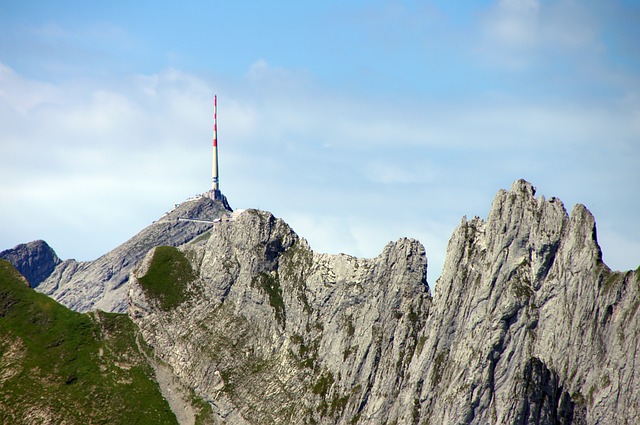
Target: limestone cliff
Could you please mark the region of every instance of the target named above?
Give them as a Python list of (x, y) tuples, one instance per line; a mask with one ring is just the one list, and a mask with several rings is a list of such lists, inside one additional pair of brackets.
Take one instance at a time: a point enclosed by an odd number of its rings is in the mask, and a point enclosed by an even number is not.
[(525, 181), (516, 181), (510, 191), (499, 191), (487, 219), (463, 219), (450, 240), (443, 272), (432, 297), (426, 278), (427, 257), (421, 243), (406, 238), (389, 244), (377, 258), (367, 259), (316, 253), (282, 221), (265, 212), (249, 210), (228, 222), (216, 223), (206, 244), (187, 244), (179, 249), (164, 247), (152, 249), (131, 277), (129, 313), (161, 363), (171, 368), (181, 384), (210, 402), (214, 423), (416, 423), (523, 424), (640, 423), (640, 377), (634, 373), (640, 340), (640, 273), (611, 271), (602, 261), (593, 217), (584, 206), (577, 205), (569, 216), (559, 199), (536, 198), (534, 188)]
[(61, 262), (50, 247), (42, 241), (33, 242), (4, 251), (0, 256), (7, 259), (28, 279), (32, 286), (75, 311), (84, 312), (98, 309), (109, 312), (126, 312), (127, 282), (131, 271), (151, 248), (160, 245), (178, 246), (192, 240), (210, 229), (213, 224), (196, 222), (178, 221), (179, 218), (214, 220), (230, 212), (227, 205), (206, 197), (201, 197), (183, 203), (124, 243), (113, 250), (93, 261), (79, 262), (72, 259)]
[(172, 367), (183, 383), (211, 402), (218, 422), (253, 423), (301, 423), (342, 418), (355, 419), (365, 411), (375, 416), (390, 409), (395, 400), (387, 392), (389, 388), (400, 388), (406, 379), (403, 372), (417, 347), (417, 331), (423, 325), (429, 310), (430, 298), (425, 275), (426, 258), (424, 248), (415, 240), (402, 240), (388, 246), (380, 256), (372, 260), (317, 254), (282, 221), (265, 212), (249, 210), (232, 222), (216, 224), (206, 246), (186, 248), (183, 254), (175, 250), (173, 264), (184, 254), (194, 272), (179, 302), (168, 306), (162, 295), (155, 296), (146, 278), (165, 261), (158, 248), (149, 254), (132, 280), (130, 314), (138, 324), (146, 341), (154, 347), (157, 356)]
[(31, 287), (36, 287), (49, 276), (61, 261), (57, 256), (54, 250), (44, 241), (40, 240), (36, 240), (25, 244), (21, 244), (11, 249), (0, 252), (0, 258), (9, 261), (28, 281)]
[(509, 192), (499, 191), (487, 220), (463, 220), (451, 238), (442, 275), (436, 285), (433, 314), (429, 320), (426, 348), (410, 367), (410, 372), (422, 374), (425, 384), (419, 394), (420, 418), (447, 423), (638, 423), (640, 419), (640, 378), (634, 373), (640, 340), (640, 316), (637, 311), (640, 300), (640, 277), (638, 272), (613, 272), (602, 262), (594, 218), (584, 206), (576, 205), (569, 217), (559, 199), (534, 198), (535, 190), (528, 182), (518, 180)]

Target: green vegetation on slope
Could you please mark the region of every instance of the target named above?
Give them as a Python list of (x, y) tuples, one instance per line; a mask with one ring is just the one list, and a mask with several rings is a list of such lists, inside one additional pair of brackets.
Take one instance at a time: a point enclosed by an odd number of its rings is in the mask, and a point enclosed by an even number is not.
[(152, 378), (153, 371), (139, 351), (136, 342), (135, 326), (126, 315), (99, 313), (89, 315), (73, 312), (46, 296), (27, 287), (15, 269), (6, 261), (0, 259), (0, 424), (31, 423), (106, 424), (176, 424), (176, 419)]
[(148, 271), (144, 276), (139, 278), (140, 284), (147, 295), (158, 300), (160, 308), (164, 310), (169, 310), (175, 308), (185, 300), (187, 295), (186, 286), (189, 282), (195, 281), (196, 276), (188, 260), (182, 252), (175, 247), (167, 246), (159, 246), (155, 250), (151, 264)]
[(258, 286), (264, 290), (268, 294), (270, 306), (274, 309), (275, 318), (280, 324), (284, 326), (286, 318), (285, 307), (282, 294), (282, 290), (280, 286), (279, 278), (277, 272), (273, 275), (262, 271), (258, 276), (254, 278), (254, 285), (257, 281)]

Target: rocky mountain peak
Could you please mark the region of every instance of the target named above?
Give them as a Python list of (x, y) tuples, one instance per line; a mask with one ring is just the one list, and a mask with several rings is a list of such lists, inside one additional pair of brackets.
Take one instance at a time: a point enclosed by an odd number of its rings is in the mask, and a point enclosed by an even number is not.
[[(637, 272), (613, 273), (603, 263), (597, 240), (595, 220), (586, 207), (577, 204), (569, 216), (558, 199), (535, 198), (535, 187), (521, 180), (514, 183), (510, 191), (499, 190), (486, 221), (476, 218), (469, 221), (463, 219), (451, 238), (442, 275), (436, 285), (434, 308), (435, 327), (446, 331), (433, 348), (437, 356), (448, 359), (448, 366), (441, 372), (448, 385), (438, 396), (452, 397), (460, 403), (449, 404), (436, 400), (427, 403), (427, 410), (436, 417), (468, 423), (600, 423), (606, 415), (600, 408), (606, 405), (610, 415), (619, 408), (619, 400), (613, 400), (606, 395), (610, 377), (614, 372), (602, 363), (602, 350), (615, 355), (616, 363), (631, 361), (613, 335), (617, 332), (626, 333), (627, 320), (638, 321), (637, 308), (639, 296)], [(612, 312), (615, 306), (623, 314), (605, 324), (593, 316), (594, 312)], [(468, 385), (476, 389), (465, 398), (455, 393)], [(464, 369), (467, 378), (459, 380), (455, 375)], [(607, 386), (593, 383), (599, 379), (605, 379)], [(617, 287), (614, 295), (606, 288)], [(638, 403), (628, 399), (623, 403)]]
[(30, 286), (35, 288), (42, 282), (51, 275), (56, 266), (62, 263), (53, 249), (43, 240), (37, 240), (25, 244), (21, 244), (11, 249), (0, 252), (0, 258), (7, 260), (26, 278)]
[(237, 216), (234, 222), (222, 224), (215, 234), (217, 237), (211, 238), (208, 244), (208, 252), (216, 255), (230, 253), (234, 255), (252, 256), (247, 262), (253, 266), (249, 272), (253, 274), (272, 271), (276, 269), (279, 256), (296, 242), (299, 238), (283, 220), (274, 217), (271, 213), (250, 209)]
[[(202, 196), (181, 203), (127, 241), (95, 260), (80, 262), (73, 260), (60, 261), (52, 250), (46, 243), (39, 241), (26, 244), (24, 248), (17, 247), (3, 253), (20, 271), (21, 260), (28, 273), (36, 273), (33, 282), (37, 282), (37, 290), (46, 294), (72, 309), (82, 312), (98, 309), (110, 312), (125, 312), (127, 307), (126, 296), (128, 290), (127, 283), (131, 271), (142, 259), (151, 248), (161, 245), (179, 246), (193, 240), (207, 232), (213, 225), (212, 221), (232, 213), (222, 202)], [(201, 221), (181, 221), (180, 219), (203, 220)]]
[(197, 277), (188, 283), (180, 303), (169, 309), (158, 308), (161, 297), (148, 286), (148, 278), (161, 263), (157, 254), (146, 257), (145, 266), (132, 275), (129, 312), (160, 358), (171, 366), (185, 387), (197, 389), (198, 394), (212, 403), (216, 421), (228, 423), (297, 423), (356, 418), (362, 405), (393, 404), (383, 396), (388, 385), (398, 386), (403, 379), (397, 372), (408, 362), (418, 343), (417, 330), (424, 321), (431, 301), (426, 283), (426, 257), (424, 248), (418, 241), (407, 239), (388, 244), (380, 255), (373, 259), (360, 259), (346, 255), (317, 254), (286, 223), (267, 212), (248, 210), (228, 221), (215, 224), (206, 246), (187, 245), (170, 255), (188, 260)]

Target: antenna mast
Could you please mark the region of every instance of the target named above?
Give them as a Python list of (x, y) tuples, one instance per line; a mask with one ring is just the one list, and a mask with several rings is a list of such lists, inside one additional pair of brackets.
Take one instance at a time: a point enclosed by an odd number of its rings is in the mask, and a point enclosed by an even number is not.
[(218, 160), (217, 143), (217, 95), (214, 95), (214, 108), (213, 113), (214, 117), (213, 132), (213, 146), (212, 169), (212, 188), (214, 199), (221, 199), (221, 194), (219, 188)]

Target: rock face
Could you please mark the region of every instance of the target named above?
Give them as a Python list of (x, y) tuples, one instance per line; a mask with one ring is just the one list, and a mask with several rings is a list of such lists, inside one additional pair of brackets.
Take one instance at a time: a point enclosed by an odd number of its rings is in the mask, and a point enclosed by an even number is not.
[(593, 217), (583, 205), (576, 205), (569, 217), (559, 199), (534, 198), (534, 188), (525, 181), (517, 181), (509, 192), (499, 191), (486, 222), (479, 219), (463, 220), (450, 241), (443, 273), (436, 286), (426, 354), (416, 359), (409, 371), (422, 374), (429, 384), (420, 392), (421, 418), (454, 423), (633, 423), (640, 421), (640, 380), (634, 373), (639, 343), (640, 316), (637, 311), (640, 300), (639, 272), (613, 273), (602, 261)]
[(404, 239), (387, 246), (381, 255), (371, 260), (350, 257), (316, 254), (285, 223), (268, 213), (249, 210), (238, 216), (235, 221), (216, 225), (206, 246), (186, 248), (184, 252), (194, 271), (195, 278), (188, 283), (184, 301), (174, 308), (163, 309), (161, 300), (152, 296), (143, 281), (158, 266), (157, 251), (150, 253), (132, 278), (130, 314), (138, 324), (146, 341), (154, 347), (156, 355), (171, 366), (183, 383), (211, 402), (217, 423), (298, 423), (356, 419), (364, 414), (383, 421), (396, 402), (389, 388), (400, 388), (407, 378), (403, 374), (418, 345), (417, 331), (423, 326), (429, 311), (430, 297), (425, 275), (426, 258), (424, 248), (417, 241)]
[[(26, 245), (27, 248), (35, 244), (39, 249), (31, 248), (29, 255), (23, 256), (23, 263), (43, 263), (42, 268), (28, 269), (25, 275), (37, 290), (50, 296), (62, 304), (76, 311), (83, 312), (98, 309), (109, 312), (125, 312), (127, 305), (128, 279), (131, 271), (151, 248), (160, 245), (178, 246), (194, 239), (206, 232), (213, 226), (209, 223), (178, 221), (179, 218), (214, 220), (230, 212), (221, 202), (212, 200), (206, 197), (202, 197), (183, 203), (126, 242), (108, 253), (93, 261), (79, 262), (72, 259), (61, 262), (46, 243), (37, 241)], [(23, 270), (9, 256), (20, 258), (20, 253), (26, 251), (17, 246), (5, 257), (23, 274)], [(38, 277), (34, 281), (29, 278), (30, 269)], [(44, 254), (34, 258), (33, 252)], [(56, 266), (51, 270), (51, 264)]]
[(27, 279), (31, 287), (35, 288), (48, 277), (61, 262), (52, 248), (44, 241), (37, 240), (26, 244), (21, 244), (13, 248), (0, 252), (0, 258), (7, 260)]
[[(522, 180), (497, 194), (487, 219), (463, 219), (451, 238), (442, 275), (431, 291), (427, 281), (427, 260), (424, 247), (416, 240), (402, 239), (387, 245), (379, 256), (369, 259), (315, 253), (286, 223), (267, 212), (252, 210), (230, 214), (227, 205), (204, 197), (184, 203), (111, 252), (91, 262), (61, 261), (44, 241), (35, 241), (0, 253), (27, 277), (31, 285), (77, 311), (97, 309), (120, 312), (127, 309), (145, 342), (126, 337), (144, 349), (138, 353), (153, 366), (160, 389), (181, 423), (410, 424), (640, 424), (640, 357), (640, 271), (614, 272), (602, 262), (594, 218), (584, 206), (577, 204), (569, 215), (559, 199), (536, 198), (534, 186)], [(21, 312), (9, 296), (0, 297), (0, 309)], [(181, 218), (218, 219), (216, 223), (177, 220)], [(116, 315), (97, 315), (105, 320), (127, 319)], [(3, 342), (14, 346), (11, 331)], [(60, 336), (51, 347), (69, 338)]]
[(640, 423), (640, 375), (635, 373), (640, 345), (640, 272), (612, 272), (602, 261), (593, 217), (585, 207), (577, 204), (569, 216), (559, 199), (536, 198), (533, 186), (522, 180), (497, 195), (487, 220), (463, 219), (450, 240), (444, 269), (432, 296), (426, 278), (427, 259), (422, 244), (406, 238), (390, 244), (374, 260), (314, 253), (285, 223), (266, 212), (248, 210), (229, 222), (216, 223), (206, 244), (189, 244), (176, 248), (152, 249), (130, 279), (129, 313), (158, 358), (172, 370), (181, 384), (211, 403), (213, 423), (248, 423), (549, 424)]

